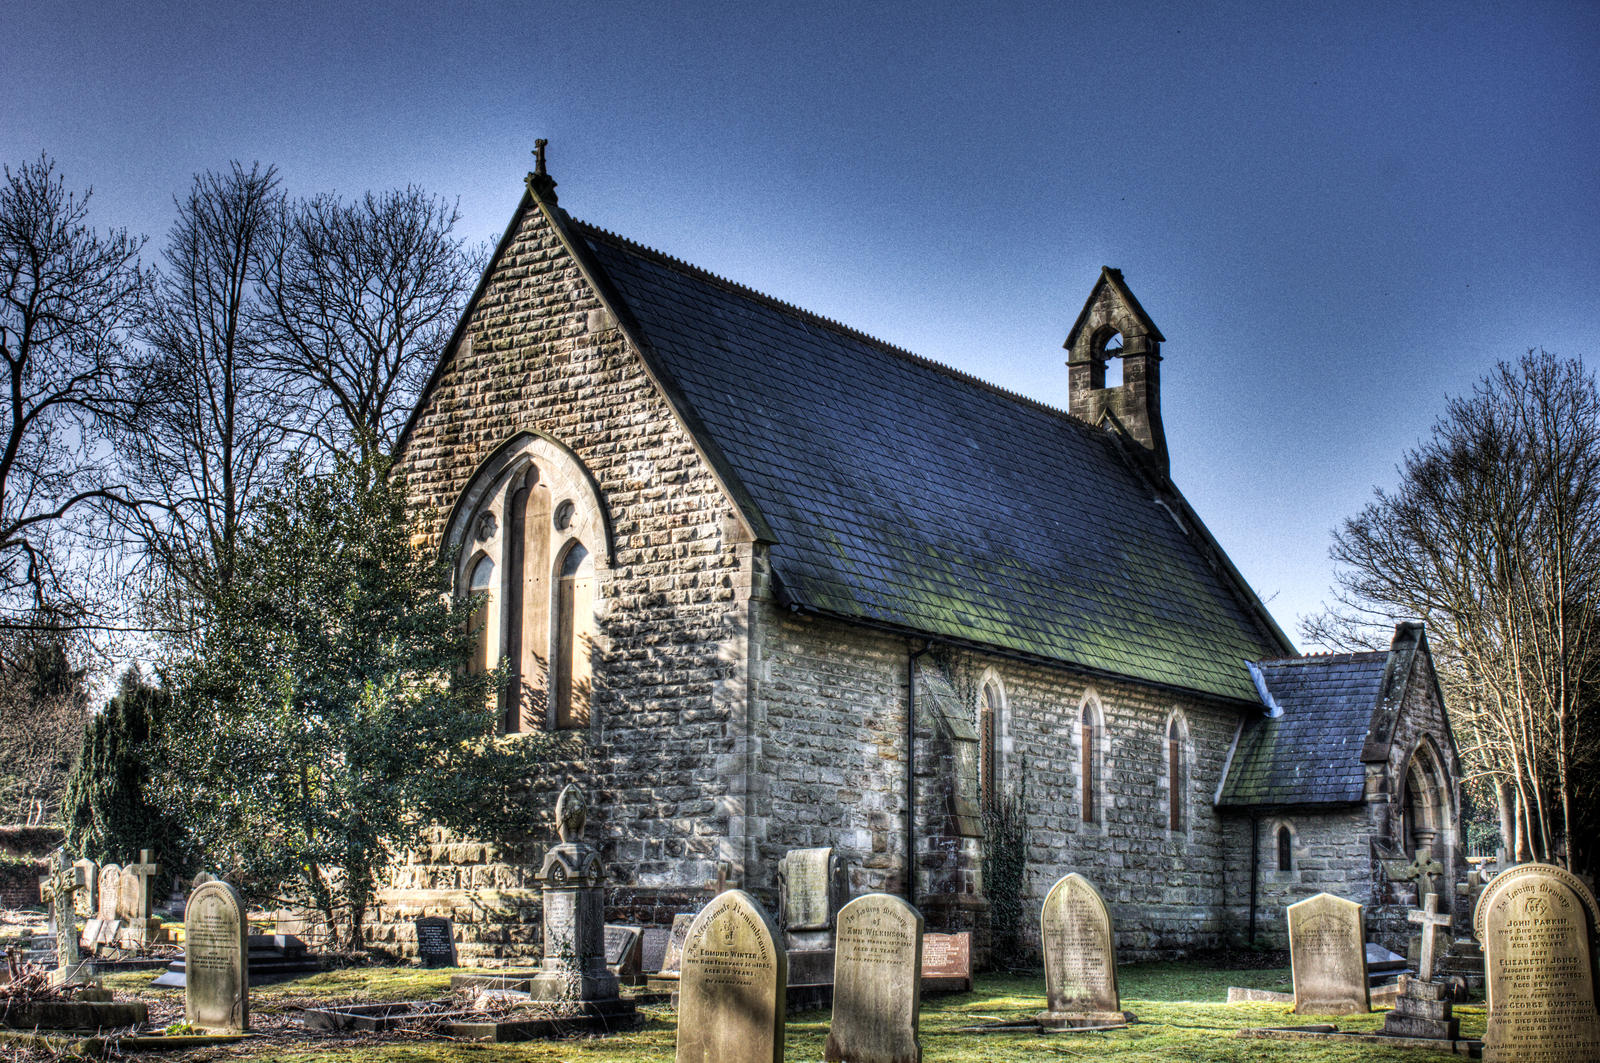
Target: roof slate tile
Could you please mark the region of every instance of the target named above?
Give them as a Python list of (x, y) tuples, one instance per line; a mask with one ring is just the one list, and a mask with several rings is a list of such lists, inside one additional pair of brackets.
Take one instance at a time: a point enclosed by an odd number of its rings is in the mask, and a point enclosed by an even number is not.
[(802, 606), (1229, 698), (1255, 700), (1244, 661), (1286, 651), (1252, 615), (1249, 604), (1163, 506), (1108, 433), (1054, 410), (839, 328), (580, 222), (589, 250), (623, 299), (647, 343), (775, 532), (769, 559), (785, 594)]

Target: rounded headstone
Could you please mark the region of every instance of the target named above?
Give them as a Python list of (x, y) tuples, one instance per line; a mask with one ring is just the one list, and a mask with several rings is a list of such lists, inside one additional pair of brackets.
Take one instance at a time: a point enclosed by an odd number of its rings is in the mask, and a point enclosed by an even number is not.
[(923, 918), (917, 910), (900, 898), (884, 894), (869, 894), (844, 905), (837, 917), (832, 1018), (824, 1056), (829, 1063), (916, 1063), (920, 1062), (919, 1024)]
[(121, 869), (119, 864), (112, 863), (101, 866), (98, 873), (97, 898), (98, 917), (107, 922), (119, 919), (119, 908), (121, 885)]
[(192, 890), (185, 911), (186, 1022), (207, 1031), (243, 1032), (248, 1029), (248, 926), (244, 907), (238, 892), (228, 883), (214, 879)]
[(1487, 1062), (1571, 1063), (1600, 1060), (1600, 1015), (1596, 1005), (1595, 936), (1600, 914), (1594, 897), (1581, 881), (1562, 867), (1538, 863), (1518, 865), (1496, 876), (1482, 894), (1474, 911), (1473, 930), (1486, 954), (1485, 971), (1488, 996), (1488, 1019), (1483, 1056)]
[(677, 1063), (783, 1063), (787, 984), (787, 957), (777, 945), (777, 930), (768, 914), (743, 890), (729, 890), (715, 897), (691, 922), (684, 945), (679, 992)]

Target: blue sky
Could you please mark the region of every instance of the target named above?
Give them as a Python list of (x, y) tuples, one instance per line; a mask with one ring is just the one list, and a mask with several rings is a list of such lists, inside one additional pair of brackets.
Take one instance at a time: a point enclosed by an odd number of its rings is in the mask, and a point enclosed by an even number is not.
[(62, 4), (8, 4), (0, 18), (0, 160), (12, 165), (49, 151), (71, 184), (94, 186), (95, 220), (149, 234), (152, 256), (193, 173), (239, 160), (277, 163), (292, 193), (415, 185), (460, 197), (466, 234), (496, 238), (516, 205), (534, 138), (546, 136), (563, 206), (580, 217), (1051, 404), (1066, 404), (1063, 338), (1103, 264), (1117, 266), (1164, 333), (1163, 408), (1175, 479), (1290, 634), (1329, 593), (1328, 531), (1393, 479), (1400, 454), (1426, 434), (1447, 397), (1530, 346), (1600, 359), (1600, 4), (672, 4)]

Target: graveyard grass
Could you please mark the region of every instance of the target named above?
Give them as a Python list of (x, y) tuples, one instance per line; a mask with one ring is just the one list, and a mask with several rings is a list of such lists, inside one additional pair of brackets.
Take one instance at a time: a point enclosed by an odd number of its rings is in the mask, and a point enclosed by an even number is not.
[[(1029, 1017), (1045, 1008), (1043, 976), (979, 976), (974, 993), (925, 999), (921, 1022), (923, 1057), (930, 1063), (979, 1063), (983, 1061), (1111, 1060), (1144, 1063), (1178, 1060), (1227, 1063), (1357, 1063), (1363, 1061), (1410, 1063), (1453, 1057), (1411, 1050), (1326, 1042), (1238, 1039), (1237, 1028), (1334, 1022), (1342, 1030), (1377, 1031), (1386, 1012), (1330, 1017), (1292, 1015), (1287, 1004), (1225, 1004), (1229, 985), (1289, 991), (1289, 970), (1219, 970), (1192, 963), (1122, 965), (1119, 977), (1123, 1006), (1140, 1020), (1124, 1031), (1040, 1035), (1036, 1033), (967, 1034), (954, 1032), (960, 1026)], [(644, 1006), (645, 1027), (616, 1037), (499, 1044), (419, 1040), (287, 1049), (282, 1045), (234, 1046), (225, 1057), (328, 1063), (411, 1063), (415, 1061), (572, 1061), (576, 1063), (672, 1062), (676, 1048), (673, 1011), (663, 1006)], [(370, 968), (337, 971), (252, 989), (252, 1016), (265, 1016), (303, 1005), (429, 999), (448, 993), (449, 969)], [(826, 1009), (789, 1016), (785, 1058), (802, 1063), (821, 1059), (830, 1016)], [(1483, 1005), (1457, 1005), (1463, 1038), (1482, 1038), (1485, 1022)], [(110, 975), (105, 983), (123, 993), (144, 990), (149, 974)], [(201, 1052), (195, 1058), (224, 1058), (224, 1054)]]

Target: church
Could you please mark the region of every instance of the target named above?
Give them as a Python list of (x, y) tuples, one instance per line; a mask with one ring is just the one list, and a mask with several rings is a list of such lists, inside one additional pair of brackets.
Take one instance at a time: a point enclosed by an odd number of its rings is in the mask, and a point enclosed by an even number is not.
[(506, 734), (545, 732), (556, 744), (548, 775), (530, 781), (528, 830), (515, 838), (433, 837), (380, 893), (377, 942), (403, 949), (410, 918), (453, 917), (464, 963), (522, 963), (539, 951), (539, 860), (550, 841), (549, 798), (568, 780), (590, 793), (590, 838), (607, 862), (607, 921), (661, 925), (704, 904), (717, 880), (735, 881), (772, 905), (779, 861), (788, 850), (831, 845), (845, 858), (851, 894), (882, 890), (908, 897), (934, 930), (974, 929), (981, 949), (991, 922), (982, 866), (989, 814), (1011, 802), (1025, 818), (1024, 911), (1034, 921), (1048, 886), (1068, 870), (1088, 876), (1111, 906), (1123, 958), (1152, 958), (1254, 938), (1282, 941), (1282, 906), (1328, 888), (1378, 909), (1406, 903), (1431, 856), (1452, 880), (1459, 867), (1459, 766), (1423, 631), (1403, 624), (1385, 653), (1301, 658), (1171, 480), (1161, 413), (1162, 334), (1117, 269), (1104, 268), (1065, 336), (1064, 409), (1022, 397), (573, 218), (560, 205), (541, 150), (539, 165), (401, 439), (398, 462), (428, 546), (452, 563), (457, 591), (481, 596), (476, 667), (509, 673), (497, 705)]

